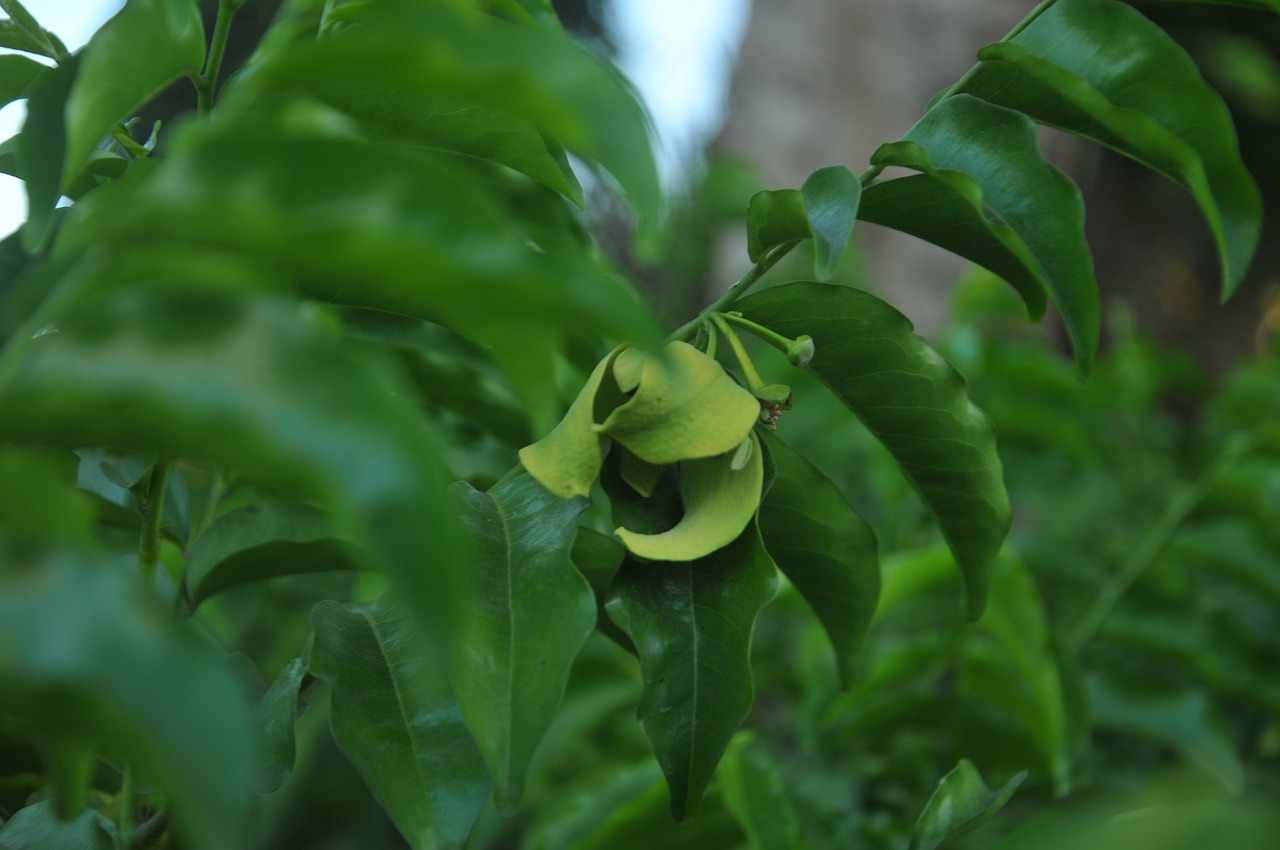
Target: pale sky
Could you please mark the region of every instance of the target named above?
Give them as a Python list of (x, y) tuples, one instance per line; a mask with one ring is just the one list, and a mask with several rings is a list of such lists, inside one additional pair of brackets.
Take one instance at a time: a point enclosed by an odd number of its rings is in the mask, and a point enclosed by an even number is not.
[[(734, 52), (746, 20), (751, 0), (617, 0), (610, 6), (620, 48), (619, 63), (646, 100), (656, 128), (662, 171), (669, 185), (678, 186), (689, 160), (718, 128)], [(73, 51), (85, 43), (95, 30), (123, 5), (123, 0), (25, 0), (26, 8)], [(0, 237), (11, 232), (25, 219), (26, 203), (21, 181), (0, 173)], [(0, 139), (8, 138), (20, 128), (25, 114), (24, 102), (17, 102), (0, 109)]]

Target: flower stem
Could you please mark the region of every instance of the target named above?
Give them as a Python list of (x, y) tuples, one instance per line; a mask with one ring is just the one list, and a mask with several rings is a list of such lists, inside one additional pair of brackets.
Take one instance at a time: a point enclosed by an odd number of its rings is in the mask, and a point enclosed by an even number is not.
[(140, 581), (148, 593), (153, 593), (157, 565), (159, 560), (161, 528), (162, 524), (165, 492), (171, 461), (161, 460), (156, 462), (152, 468), (145, 495), (139, 498), (139, 509), (142, 516), (142, 523), (138, 555), (138, 570)]
[(194, 81), (198, 97), (198, 114), (207, 115), (213, 107), (217, 82), (228, 38), (231, 22), (237, 7), (233, 0), (219, 0), (217, 15), (204, 70)]
[(710, 314), (711, 320), (728, 342), (743, 372), (747, 382), (747, 389), (753, 393), (764, 384), (737, 334), (725, 319), (724, 315), (717, 313)]
[(694, 334), (702, 321), (716, 313), (722, 312), (735, 301), (741, 297), (783, 257), (798, 245), (801, 240), (794, 240), (776, 247), (758, 262), (738, 281), (714, 302), (703, 310), (695, 317), (670, 334), (666, 341), (688, 341)]

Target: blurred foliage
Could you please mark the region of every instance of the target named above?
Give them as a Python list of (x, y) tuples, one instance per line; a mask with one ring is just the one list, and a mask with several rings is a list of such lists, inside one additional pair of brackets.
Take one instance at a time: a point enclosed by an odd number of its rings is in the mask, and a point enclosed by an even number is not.
[[(1144, 84), (1129, 110), (1101, 59), (1069, 71), (1054, 35), (1072, 16), (1032, 19), (862, 174), (823, 168), (799, 189), (757, 193), (743, 168), (714, 164), (674, 212), (660, 191), (642, 109), (614, 68), (567, 37), (550, 0), (219, 3), (212, 18), (188, 0), (133, 0), (74, 57), (14, 0), (1, 0), (0, 42), (55, 62), (0, 62), (1, 94), (28, 98), (30, 118), (0, 163), (26, 180), (32, 218), (0, 251), (0, 850), (35, 848), (779, 848), (1194, 847), (1259, 848), (1276, 833), (1280, 748), (1280, 565), (1280, 348), (1274, 315), (1257, 322), (1257, 356), (1219, 378), (1137, 334), (1122, 305), (1106, 314), (1108, 347), (1094, 357), (1101, 312), (1087, 269), (1078, 195), (1035, 151), (1033, 120), (1070, 124), (1184, 183), (1206, 212), (1234, 288), (1256, 235), (1253, 187), (1236, 162), (1229, 121), (1183, 57), (1187, 90)], [(889, 304), (858, 288), (857, 258), (844, 250), (858, 218), (893, 225), (986, 264), (958, 286), (952, 320), (932, 348)], [(728, 221), (745, 227), (750, 270), (727, 299), (688, 321), (712, 234)], [(629, 254), (670, 258), (649, 282), (655, 306), (609, 260), (587, 200), (596, 192), (620, 209)], [(1206, 54), (1258, 109), (1269, 108), (1267, 59), (1225, 46)], [(1075, 329), (1075, 364), (1094, 368), (1088, 383), (1024, 321), (1052, 301)], [(1103, 8), (1137, 36), (1147, 64), (1175, 54), (1158, 29), (1105, 0), (1062, 0), (1071, 15)], [(167, 87), (195, 83), (196, 99), (170, 126), (135, 125)], [(226, 50), (230, 14), (273, 14), (262, 39)], [(682, 523), (701, 512), (716, 541), (669, 553)], [(733, 302), (793, 249), (793, 280)], [(1186, 104), (1213, 114), (1207, 136), (1185, 131)], [(1015, 87), (982, 88), (1009, 68), (1020, 68)], [(572, 465), (569, 499), (547, 483)], [(1076, 98), (1041, 109), (1044, 87)]]

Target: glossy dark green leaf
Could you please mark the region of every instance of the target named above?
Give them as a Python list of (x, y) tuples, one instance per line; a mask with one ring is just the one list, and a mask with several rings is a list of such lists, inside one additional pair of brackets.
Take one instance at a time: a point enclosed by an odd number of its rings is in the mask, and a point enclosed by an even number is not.
[(233, 510), (216, 519), (192, 544), (189, 551), (186, 579), (190, 601), (195, 606), (213, 594), (240, 584), (280, 576), (354, 568), (360, 565), (359, 553), (353, 545), (339, 537), (332, 517), (326, 512), (309, 505), (278, 502), (252, 505)]
[(1261, 226), (1261, 198), (1241, 160), (1232, 120), (1220, 96), (1205, 82), (1189, 55), (1165, 33), (1129, 5), (1111, 0), (1060, 0), (1045, 9), (1010, 41), (989, 45), (979, 53), (980, 63), (965, 79), (959, 90), (1024, 113), (1038, 122), (1097, 141), (1131, 157), (1186, 187), (1197, 201), (1215, 237), (1221, 261), (1224, 299), (1238, 288), (1256, 248)]
[(872, 295), (846, 287), (798, 281), (763, 291), (737, 302), (743, 314), (785, 336), (812, 335), (817, 350), (809, 367), (859, 418), (892, 455), (936, 517), (964, 575), (967, 616), (976, 620), (985, 606), (991, 565), (1009, 528), (1011, 515), (992, 423), (968, 398), (963, 378), (913, 331), (910, 320)]
[(483, 761), (443, 680), (441, 660), (424, 656), (421, 641), (388, 599), (365, 605), (344, 605), (330, 601), (320, 602), (311, 613), (316, 636), (309, 662), (309, 671), (330, 685), (331, 726), (335, 742), (357, 769), (374, 796), (414, 850), (461, 850), (489, 794), (489, 783)]
[(563, 499), (552, 494), (528, 474), (522, 474), (484, 494), (461, 482), (453, 486), (463, 505), (463, 523), (471, 538), (471, 558), (462, 583), (463, 591), (451, 623), (450, 674), (461, 709), (494, 778), (498, 806), (513, 809), (522, 796), (530, 760), (560, 704), (573, 662), (595, 625), (596, 603), (590, 586), (569, 560), (578, 516), (588, 503), (583, 498)]
[[(927, 112), (901, 141), (882, 146), (871, 158), (876, 167), (899, 166), (918, 171), (932, 179), (906, 178), (915, 182), (900, 187), (895, 179), (872, 185), (864, 192), (860, 216), (935, 242), (1006, 277), (1021, 293), (1033, 317), (1039, 315), (1040, 301), (1033, 288), (1035, 280), (1047, 289), (1066, 326), (1080, 371), (1088, 371), (1097, 347), (1100, 307), (1090, 254), (1083, 235), (1083, 206), (1078, 187), (1043, 159), (1039, 151), (1033, 122), (1023, 115), (964, 94), (948, 97)], [(957, 240), (966, 232), (977, 232), (979, 239), (972, 247)]]
[(0, 847), (4, 850), (100, 850), (118, 850), (121, 845), (118, 829), (113, 823), (96, 810), (86, 809), (72, 820), (58, 819), (49, 801), (42, 801), (19, 810), (0, 829)]
[(793, 189), (761, 191), (752, 196), (748, 207), (747, 224), (748, 255), (752, 262), (757, 263), (773, 248), (789, 242), (810, 238), (812, 234), (809, 225), (801, 192)]
[(79, 55), (80, 70), (66, 104), (66, 166), (63, 173), (64, 182), (71, 177), (97, 144), (118, 123), (167, 85), (187, 74), (200, 72), (205, 56), (205, 37), (197, 3), (192, 0), (129, 0), (125, 7), (97, 31)]
[(628, 651), (634, 653), (634, 648), (630, 640), (608, 617), (605, 610), (608, 588), (621, 565), (627, 550), (613, 537), (590, 528), (579, 526), (571, 552), (572, 561), (591, 586), (597, 602), (596, 628)]
[[(661, 210), (662, 199), (643, 112), (621, 76), (561, 33), (548, 28), (528, 28), (467, 10), (459, 4), (420, 4), (398, 2), (378, 4), (338, 36), (280, 51), (245, 79), (234, 94), (248, 101), (263, 91), (285, 88), (306, 92), (326, 100), (327, 91), (395, 91), (394, 111), (408, 110), (439, 103), (441, 98), (503, 113), (533, 125), (584, 159), (600, 163), (618, 180), (646, 224), (652, 226)], [(360, 118), (377, 120), (385, 100), (362, 96), (345, 98)]]
[(910, 841), (909, 850), (942, 850), (955, 846), (955, 841), (980, 825), (1001, 809), (1010, 799), (1027, 775), (1025, 771), (1015, 776), (998, 791), (989, 790), (977, 769), (968, 759), (962, 759), (955, 768), (942, 779), (918, 820)]
[(72, 58), (41, 75), (28, 89), (27, 113), (21, 133), (17, 138), (16, 164), (25, 184), (28, 202), (28, 217), (23, 226), (23, 246), (28, 253), (34, 253), (44, 246), (54, 213), (54, 208), (61, 194), (66, 130), (65, 107), (77, 74), (78, 59)]
[(808, 222), (815, 240), (815, 266), (817, 278), (827, 281), (835, 271), (840, 258), (850, 239), (857, 218), (861, 195), (861, 184), (857, 176), (842, 164), (820, 169), (811, 173), (802, 186), (800, 191)]
[(642, 343), (658, 338), (657, 321), (626, 284), (608, 275), (582, 253), (538, 248), (512, 221), (492, 187), (446, 157), (372, 144), (322, 128), (320, 114), (308, 109), (294, 115), (304, 128), (191, 127), (173, 138), (172, 156), (135, 190), (124, 213), (116, 204), (85, 202), (86, 209), (68, 218), (66, 251), (81, 250), (104, 239), (121, 248), (163, 240), (173, 244), (222, 248), (262, 263), (312, 297), (440, 321), (467, 334), (477, 315), (509, 325), (588, 329)]
[(610, 588), (607, 610), (612, 620), (630, 637), (638, 652), (645, 689), (638, 708), (640, 722), (668, 782), (672, 814), (679, 821), (695, 813), (726, 747), (751, 708), (754, 696), (749, 658), (753, 628), (760, 609), (773, 598), (777, 585), (776, 569), (761, 543), (759, 532), (753, 522), (735, 542), (696, 561), (686, 563), (642, 564), (628, 558)]
[(800, 833), (795, 811), (777, 765), (761, 748), (749, 746), (750, 740), (743, 740), (741, 746), (730, 746), (717, 772), (717, 779), (726, 806), (746, 833), (751, 850), (795, 850), (800, 843)]
[(5, 105), (15, 100), (25, 97), (27, 89), (46, 68), (46, 66), (20, 55), (0, 55), (0, 106)]
[(880, 578), (876, 537), (866, 522), (855, 512), (838, 488), (805, 458), (771, 433), (764, 437), (776, 465), (776, 478), (760, 506), (759, 525), (764, 544), (775, 563), (818, 616), (834, 649), (842, 688), (851, 686), (859, 650), (870, 625), (879, 598)]
[(128, 760), (166, 792), (177, 831), (189, 847), (226, 849), (243, 846), (241, 832), (247, 815), (252, 775), (252, 728), (248, 704), (220, 657), (190, 635), (180, 631), (138, 591), (136, 578), (64, 550), (27, 558), (6, 557), (0, 581), (0, 713), (22, 719), (36, 741), (95, 743)]
[(80, 445), (111, 445), (140, 448), (237, 469), (280, 488), (300, 490), (334, 511), (341, 537), (369, 545), (374, 566), (391, 568), (407, 586), (421, 609), (429, 606), (438, 572), (423, 567), (449, 563), (457, 537), (438, 445), (393, 371), (345, 345), (325, 316), (294, 302), (266, 295), (240, 297), (199, 288), (191, 276), (178, 288), (160, 285), (112, 287), (33, 321), (55, 321), (59, 331), (34, 338), (21, 334), (7, 349), (0, 374), (0, 434)]
[(258, 794), (270, 794), (282, 787), (292, 772), (296, 758), (296, 723), (299, 712), (300, 688), (308, 667), (299, 659), (294, 659), (283, 668), (254, 709), (254, 726), (257, 735), (258, 755), (258, 770), (254, 788)]

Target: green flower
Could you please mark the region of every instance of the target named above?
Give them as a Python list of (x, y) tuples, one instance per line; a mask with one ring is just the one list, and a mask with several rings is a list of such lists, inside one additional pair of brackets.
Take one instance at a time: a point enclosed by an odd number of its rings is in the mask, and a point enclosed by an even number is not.
[(684, 515), (675, 527), (659, 534), (640, 534), (621, 527), (615, 533), (632, 553), (651, 560), (687, 561), (704, 556), (737, 538), (759, 506), (763, 474), (762, 452), (752, 429), (761, 412), (756, 397), (737, 384), (716, 361), (684, 342), (670, 342), (658, 355), (622, 346), (600, 361), (562, 421), (543, 439), (520, 450), (520, 460), (529, 473), (552, 492), (564, 498), (588, 495), (602, 465), (602, 442), (609, 438), (625, 451), (622, 477), (641, 494), (648, 496), (665, 466), (676, 464)]

